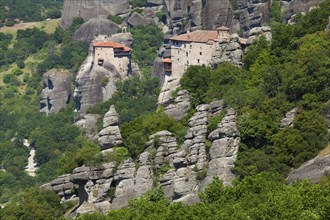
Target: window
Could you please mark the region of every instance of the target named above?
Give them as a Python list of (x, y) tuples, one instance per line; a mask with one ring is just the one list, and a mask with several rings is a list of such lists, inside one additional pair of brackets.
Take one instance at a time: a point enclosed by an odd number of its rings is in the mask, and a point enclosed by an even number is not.
[(197, 62), (200, 63), (200, 59), (197, 59)]
[(188, 52), (186, 52), (186, 56), (188, 57)]
[(190, 49), (192, 49), (192, 45), (190, 45)]
[(202, 55), (202, 52), (200, 52), (200, 55)]
[(188, 66), (189, 65), (189, 61), (187, 61)]

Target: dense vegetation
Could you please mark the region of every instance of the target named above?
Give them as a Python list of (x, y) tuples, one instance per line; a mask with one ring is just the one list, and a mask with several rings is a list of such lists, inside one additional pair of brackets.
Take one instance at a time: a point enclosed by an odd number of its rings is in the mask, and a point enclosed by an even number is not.
[[(42, 87), (41, 76), (47, 70), (54, 67), (68, 68), (75, 72), (87, 54), (88, 43), (74, 42), (70, 36), (80, 23), (79, 19), (70, 30), (66, 31), (59, 28), (53, 34), (49, 34), (37, 28), (18, 30), (15, 40), (11, 34), (0, 34), (1, 42), (1, 71), (8, 72), (0, 75), (0, 164), (1, 170), (0, 203), (6, 203), (22, 189), (43, 182), (48, 181), (65, 172), (69, 172), (74, 168), (85, 163), (100, 150), (98, 146), (86, 140), (80, 130), (72, 125), (74, 121), (73, 107), (71, 106), (59, 113), (47, 117), (39, 113), (39, 94)], [(29, 177), (23, 170), (27, 163), (29, 151), (23, 144), (23, 139), (28, 139), (32, 146), (36, 148), (35, 160), (39, 167), (36, 178)]]
[[(238, 111), (239, 117), (238, 123), (242, 142), (234, 171), (240, 179), (263, 171), (276, 172), (286, 176), (290, 168), (297, 167), (307, 160), (312, 158), (322, 149), (327, 146), (328, 140), (327, 126), (322, 115), (329, 108), (330, 88), (330, 71), (329, 67), (330, 55), (330, 31), (324, 31), (330, 13), (328, 9), (329, 1), (325, 1), (323, 5), (303, 17), (298, 17), (294, 26), (279, 24), (273, 28), (273, 40), (269, 43), (262, 37), (247, 49), (248, 51), (244, 58), (244, 69), (236, 67), (228, 63), (220, 65), (216, 70), (201, 66), (194, 66), (189, 68), (181, 80), (182, 88), (188, 89), (191, 94), (194, 106), (217, 99), (224, 99), (229, 106), (234, 108)], [(280, 121), (288, 111), (295, 107), (299, 110), (293, 126), (280, 130)]]
[[(290, 169), (315, 156), (328, 142), (327, 128), (322, 113), (329, 109), (330, 87), (330, 32), (323, 32), (330, 14), (328, 0), (305, 16), (297, 16), (293, 27), (278, 23), (273, 28), (273, 42), (267, 42), (263, 37), (250, 46), (244, 58), (244, 67), (240, 68), (227, 63), (221, 65), (215, 70), (202, 66), (193, 66), (188, 69), (181, 81), (182, 88), (189, 90), (193, 107), (217, 99), (224, 99), (227, 105), (234, 108), (238, 114), (238, 124), (241, 135), (241, 145), (234, 171), (238, 178), (234, 182), (232, 187), (225, 187), (217, 178), (200, 196), (201, 202), (190, 206), (185, 206), (180, 203), (170, 204), (159, 186), (141, 198), (132, 200), (127, 208), (111, 212), (107, 215), (89, 214), (77, 217), (82, 220), (97, 219), (330, 219), (330, 184), (329, 177), (325, 177), (319, 184), (312, 184), (306, 181), (287, 185), (284, 179)], [(10, 35), (0, 33), (0, 53), (1, 71), (12, 69), (10, 73), (1, 74), (0, 101), (0, 204), (6, 203), (6, 207), (0, 210), (0, 219), (59, 219), (73, 204), (66, 205), (60, 204), (60, 198), (53, 193), (37, 188), (31, 188), (22, 193), (27, 188), (50, 180), (58, 175), (69, 172), (77, 166), (99, 163), (103, 161), (121, 161), (130, 155), (135, 157), (144, 150), (144, 144), (150, 135), (161, 130), (168, 130), (174, 133), (178, 139), (179, 143), (186, 131), (186, 119), (177, 122), (167, 116), (161, 109), (156, 112), (156, 104), (159, 91), (159, 81), (148, 74), (155, 54), (161, 43), (162, 35), (157, 27), (139, 27), (132, 30), (134, 40), (133, 57), (145, 73), (143, 77), (135, 77), (117, 84), (118, 89), (111, 100), (91, 108), (89, 112), (103, 114), (114, 104), (120, 115), (120, 125), (124, 142), (123, 147), (116, 148), (114, 154), (103, 156), (97, 154), (100, 150), (96, 143), (87, 140), (79, 129), (72, 125), (76, 118), (72, 105), (57, 114), (53, 114), (47, 117), (38, 113), (40, 85), (40, 78), (45, 71), (54, 67), (68, 68), (73, 72), (77, 69), (87, 53), (87, 45), (81, 42), (74, 42), (71, 38), (73, 32), (83, 21), (77, 18), (68, 32), (58, 28), (52, 35), (37, 29), (30, 29), (19, 31), (16, 38)], [(25, 138), (38, 150), (35, 159), (40, 167), (36, 177), (29, 177), (23, 170), (26, 165), (29, 151), (22, 143)], [(298, 110), (294, 125), (283, 129), (278, 128), (282, 117), (295, 106)], [(42, 54), (42, 59), (27, 72), (26, 67), (26, 59), (37, 54)], [(279, 1), (275, 1), (272, 12), (276, 22), (281, 19), (278, 9)], [(134, 6), (144, 5), (145, 1), (136, 0), (130, 1)], [(5, 1), (9, 4), (17, 1)], [(212, 120), (212, 127), (217, 123)]]
[(138, 64), (140, 69), (145, 73), (151, 73), (151, 67), (156, 56), (158, 50), (162, 44), (163, 40), (163, 35), (159, 27), (155, 25), (150, 25), (146, 26), (139, 26), (131, 29), (131, 31), (134, 41), (132, 46), (133, 50), (132, 59)]
[(215, 179), (207, 188), (204, 193), (200, 194), (201, 202), (193, 205), (187, 206), (177, 203), (169, 204), (160, 188), (156, 188), (141, 198), (132, 200), (127, 208), (116, 211), (110, 211), (109, 215), (95, 214), (88, 214), (77, 218), (80, 220), (92, 220), (96, 219), (100, 220), (133, 219), (180, 219), (184, 220), (189, 219), (223, 219), (227, 220), (232, 219), (264, 219), (268, 220), (281, 219), (299, 220), (308, 219), (314, 219), (325, 220), (330, 218), (330, 182), (328, 178), (319, 184), (314, 185), (308, 182), (302, 182), (291, 185), (287, 185), (281, 181), (278, 176), (263, 173), (255, 176), (247, 177), (243, 181), (234, 183), (233, 187), (224, 187), (221, 181)]
[(0, 0), (0, 26), (6, 25), (7, 26), (11, 26), (20, 21), (28, 22), (31, 21), (40, 21), (49, 18), (61, 18), (61, 8), (64, 0)]

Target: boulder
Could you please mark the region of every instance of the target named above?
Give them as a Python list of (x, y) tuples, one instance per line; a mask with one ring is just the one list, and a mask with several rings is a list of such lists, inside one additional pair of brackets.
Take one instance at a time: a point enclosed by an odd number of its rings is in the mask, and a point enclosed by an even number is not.
[(40, 112), (48, 114), (49, 113), (56, 113), (60, 111), (60, 110), (68, 105), (70, 101), (72, 96), (71, 81), (71, 76), (68, 70), (60, 69), (51, 69), (43, 75), (42, 81), (44, 86), (43, 90), (41, 91), (40, 98)]
[(75, 32), (73, 36), (74, 40), (80, 40), (88, 42), (91, 42), (94, 38), (95, 36), (102, 35), (112, 35), (117, 33), (119, 29), (118, 25), (111, 21), (107, 19), (103, 19), (93, 18), (87, 22), (80, 26)]
[(165, 113), (173, 118), (178, 121), (182, 119), (188, 115), (188, 112), (190, 108), (190, 100), (189, 94), (187, 90), (181, 90), (177, 92), (177, 96), (176, 97), (173, 101), (172, 103), (165, 107)]

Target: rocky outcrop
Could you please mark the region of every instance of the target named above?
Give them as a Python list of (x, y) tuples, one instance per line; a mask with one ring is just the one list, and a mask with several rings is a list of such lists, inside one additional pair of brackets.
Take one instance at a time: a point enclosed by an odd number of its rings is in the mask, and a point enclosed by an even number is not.
[(310, 179), (313, 183), (317, 183), (323, 175), (324, 177), (330, 173), (330, 155), (328, 155), (321, 157), (322, 156), (317, 156), (317, 157), (313, 159), (308, 161), (298, 168), (291, 171), (287, 179), (288, 182), (291, 183), (301, 180), (306, 179)]
[[(136, 74), (139, 70), (138, 66), (132, 62), (132, 71), (130, 68), (121, 70), (117, 70), (113, 64), (109, 62), (106, 62), (101, 66), (93, 63), (93, 51), (90, 47), (89, 54), (83, 63), (80, 67), (76, 79), (76, 87), (74, 93), (74, 99), (76, 103), (76, 107), (75, 110), (83, 115), (86, 113), (87, 109), (96, 104), (107, 100), (111, 98), (116, 89), (115, 82), (118, 80), (122, 80), (126, 79), (132, 75)], [(101, 41), (108, 42), (112, 41), (120, 43), (123, 43), (129, 47), (132, 43), (132, 35), (129, 33), (119, 33), (121, 34), (107, 35), (100, 35), (95, 38), (95, 41)]]
[(283, 16), (284, 20), (288, 22), (291, 18), (294, 15), (302, 12), (304, 13), (311, 9), (314, 6), (316, 6), (324, 1), (325, 0), (281, 0), (281, 13)]
[[(116, 89), (115, 82), (122, 78), (118, 72), (113, 65), (109, 64), (101, 66), (93, 64), (93, 57), (91, 53), (86, 59), (79, 69), (78, 74), (76, 78), (76, 87), (74, 93), (74, 99), (76, 103), (76, 108), (74, 109), (82, 114), (85, 114), (88, 108), (100, 102), (108, 100), (112, 96)], [(106, 79), (105, 78), (109, 80), (106, 85), (102, 84), (102, 79)]]
[(283, 129), (286, 127), (294, 125), (293, 124), (293, 120), (294, 122), (295, 117), (297, 114), (297, 108), (295, 108), (286, 113), (285, 118), (282, 119), (280, 124), (280, 128)]
[(213, 53), (210, 65), (214, 68), (221, 64), (222, 63), (226, 62), (230, 62), (238, 66), (242, 66), (243, 50), (245, 46), (240, 40), (239, 36), (237, 34), (233, 34), (229, 40), (225, 39), (221, 41), (219, 41), (214, 52)]
[(176, 96), (172, 102), (172, 103), (165, 107), (165, 113), (173, 118), (178, 121), (186, 117), (190, 108), (190, 99), (189, 94), (187, 90), (181, 90), (177, 92)]
[(101, 148), (103, 150), (122, 145), (122, 139), (118, 124), (119, 122), (118, 116), (119, 116), (115, 109), (114, 105), (110, 106), (110, 110), (106, 113), (103, 119), (103, 128), (98, 134), (98, 141)]
[[(180, 147), (174, 134), (165, 130), (157, 132), (149, 137), (146, 143), (144, 152), (139, 155), (138, 159), (135, 163), (131, 158), (124, 160), (118, 164), (114, 162), (105, 163), (97, 167), (90, 167), (84, 166), (74, 169), (72, 173), (61, 177), (44, 186), (59, 193), (64, 200), (79, 198), (79, 205), (74, 213), (84, 213), (99, 210), (105, 212), (111, 209), (118, 209), (127, 206), (129, 200), (140, 196), (159, 184), (170, 201), (182, 202), (186, 204), (191, 204), (199, 201), (198, 193), (204, 190), (207, 185), (211, 182), (214, 176), (218, 176), (226, 185), (230, 185), (234, 176), (230, 170), (235, 161), (239, 143), (239, 133), (236, 126), (236, 115), (234, 110), (230, 109), (214, 131), (208, 135), (207, 129), (209, 118), (222, 112), (225, 106), (222, 100), (216, 100), (209, 104), (200, 105), (196, 107), (196, 112), (188, 121), (189, 128), (184, 138), (184, 143)], [(118, 123), (113, 105), (104, 119), (104, 127), (111, 126)], [(207, 151), (207, 135), (212, 143), (211, 150)], [(109, 149), (101, 153), (106, 155), (114, 153), (115, 149)]]
[(267, 39), (265, 40), (271, 41), (272, 39), (271, 27), (269, 26), (263, 26), (261, 27), (256, 27), (251, 29), (248, 33), (248, 38), (246, 43), (249, 45), (253, 43), (254, 40), (261, 36), (263, 36)]
[(61, 27), (67, 28), (71, 25), (74, 17), (80, 17), (84, 19), (84, 21), (88, 21), (92, 18), (106, 18), (109, 14), (114, 15), (119, 15), (127, 13), (130, 11), (129, 4), (129, 0), (106, 0), (102, 1), (98, 0), (64, 0), (63, 13), (62, 11)]
[(44, 74), (42, 80), (44, 87), (40, 95), (40, 112), (47, 113), (56, 113), (60, 111), (60, 110), (68, 105), (71, 99), (72, 94), (71, 83), (71, 76), (68, 70), (58, 69), (52, 69)]
[(208, 184), (212, 182), (214, 176), (216, 176), (223, 181), (224, 185), (230, 185), (232, 181), (235, 177), (231, 170), (234, 166), (234, 163), (236, 160), (240, 142), (240, 136), (236, 123), (236, 112), (232, 109), (228, 109), (227, 113), (223, 119), (221, 123), (219, 123), (217, 128), (209, 134), (208, 139), (212, 141), (212, 145), (209, 151), (209, 155), (210, 159), (207, 172), (207, 176), (203, 182), (202, 187), (205, 188)]
[(76, 122), (75, 123), (74, 125), (81, 128), (85, 131), (85, 136), (90, 139), (94, 139), (94, 137), (96, 133), (97, 129), (97, 125), (96, 124), (98, 120), (100, 117), (100, 115), (96, 114), (85, 114), (81, 119)]
[(74, 40), (80, 40), (90, 42), (94, 39), (95, 36), (102, 35), (112, 35), (117, 33), (119, 29), (118, 25), (117, 25), (113, 22), (107, 19), (102, 19), (92, 18), (78, 28), (75, 32), (73, 36)]

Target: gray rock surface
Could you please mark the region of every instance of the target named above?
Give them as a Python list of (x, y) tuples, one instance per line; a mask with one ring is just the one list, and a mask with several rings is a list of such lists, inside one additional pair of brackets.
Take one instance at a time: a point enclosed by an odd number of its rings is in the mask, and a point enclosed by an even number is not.
[[(79, 198), (79, 206), (75, 213), (84, 213), (96, 211), (106, 212), (112, 209), (118, 209), (127, 206), (129, 200), (143, 195), (159, 183), (169, 201), (181, 202), (187, 204), (192, 204), (199, 201), (198, 193), (204, 190), (207, 185), (211, 182), (214, 176), (218, 176), (224, 181), (225, 185), (229, 185), (234, 177), (230, 170), (235, 160), (239, 142), (239, 133), (236, 126), (236, 115), (234, 110), (229, 109), (227, 114), (215, 130), (208, 137), (213, 142), (209, 154), (206, 149), (208, 119), (224, 110), (225, 106), (222, 100), (216, 100), (211, 103), (197, 106), (196, 112), (188, 121), (189, 128), (184, 138), (184, 143), (179, 147), (175, 135), (168, 131), (164, 130), (151, 135), (146, 143), (144, 152), (140, 154), (136, 163), (131, 159), (124, 160), (120, 164), (108, 163), (98, 167), (88, 167), (84, 166), (74, 169), (72, 173), (58, 178), (44, 186), (57, 192), (65, 200), (72, 198)], [(103, 121), (105, 128), (118, 125), (117, 114), (112, 106)], [(103, 154), (110, 154), (114, 151), (108, 148)]]
[(213, 177), (217, 176), (221, 180), (222, 180), (225, 186), (230, 185), (232, 181), (235, 177), (233, 173), (231, 172), (231, 168), (234, 167), (234, 163), (236, 159), (239, 147), (240, 139), (239, 132), (237, 128), (236, 121), (236, 112), (232, 109), (228, 109), (227, 113), (223, 119), (221, 123), (219, 123), (217, 128), (209, 134), (208, 139), (213, 142), (209, 152), (210, 161), (208, 166), (207, 175), (202, 184), (202, 189), (204, 189), (208, 184), (212, 182)]
[(100, 35), (112, 35), (117, 33), (119, 29), (118, 25), (111, 21), (107, 19), (102, 19), (92, 18), (79, 27), (75, 32), (73, 36), (74, 40), (80, 40), (90, 42), (94, 39), (95, 36)]
[(315, 158), (305, 163), (301, 166), (298, 168), (291, 171), (287, 179), (288, 182), (291, 183), (301, 180), (306, 179), (310, 179), (313, 183), (317, 183), (320, 179), (321, 177), (329, 174), (330, 172), (330, 155), (327, 155), (322, 157), (318, 156)]
[(189, 94), (187, 90), (181, 90), (177, 92), (177, 96), (175, 98), (172, 103), (165, 107), (165, 110), (166, 114), (174, 118), (174, 119), (179, 121), (188, 115), (188, 112), (190, 108), (190, 99)]
[(119, 116), (115, 109), (116, 108), (112, 105), (109, 110), (105, 115), (103, 119), (103, 128), (98, 134), (98, 141), (102, 150), (105, 150), (114, 147), (122, 145), (122, 139), (119, 127), (118, 125), (119, 121), (118, 116)]
[(119, 15), (123, 14), (128, 13), (130, 9), (128, 0), (101, 0), (103, 1), (97, 0), (64, 0), (64, 4), (62, 13), (61, 26), (67, 29), (71, 25), (74, 17), (80, 17), (87, 21), (92, 18), (106, 18), (109, 14), (114, 15)]
[(306, 12), (314, 6), (316, 6), (322, 2), (324, 1), (322, 0), (281, 0), (281, 12), (283, 16), (285, 21), (289, 21), (293, 15), (303, 12)]
[(100, 115), (96, 114), (85, 114), (82, 119), (78, 120), (74, 125), (83, 129), (84, 129), (86, 137), (90, 138), (88, 139), (93, 139), (93, 138), (96, 134), (97, 128), (96, 124), (98, 120), (100, 117)]
[(280, 128), (283, 129), (286, 127), (294, 125), (293, 124), (293, 120), (294, 122), (295, 117), (297, 114), (297, 108), (295, 108), (286, 113), (285, 118), (282, 119), (280, 124)]
[(70, 101), (72, 96), (71, 81), (71, 76), (68, 70), (60, 69), (51, 69), (43, 75), (42, 81), (44, 86), (43, 90), (41, 91), (40, 98), (40, 112), (47, 113), (45, 114), (52, 113), (56, 113), (60, 111), (60, 110), (68, 105)]

